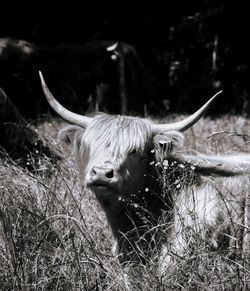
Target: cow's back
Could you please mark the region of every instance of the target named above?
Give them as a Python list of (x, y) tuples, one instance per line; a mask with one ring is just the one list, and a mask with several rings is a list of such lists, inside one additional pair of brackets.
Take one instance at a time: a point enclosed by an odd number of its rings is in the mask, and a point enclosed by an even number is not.
[(197, 185), (186, 188), (184, 185), (182, 190), (174, 197), (174, 220), (168, 238), (161, 255), (161, 269), (167, 268), (172, 261), (179, 257), (185, 257), (193, 252), (200, 254), (205, 251), (215, 251), (226, 252), (229, 256), (244, 255), (250, 250), (249, 246), (248, 231), (250, 224), (250, 177), (246, 175), (227, 178), (223, 177), (210, 177), (203, 180)]

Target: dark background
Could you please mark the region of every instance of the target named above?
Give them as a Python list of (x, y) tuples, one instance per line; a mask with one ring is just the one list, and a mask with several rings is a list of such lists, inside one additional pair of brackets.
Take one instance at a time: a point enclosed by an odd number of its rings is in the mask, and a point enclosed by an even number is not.
[(249, 93), (249, 71), (250, 37), (249, 10), (247, 6), (247, 1), (203, 0), (198, 1), (172, 0), (169, 1), (141, 3), (125, 2), (104, 3), (80, 1), (76, 3), (72, 1), (54, 2), (34, 1), (18, 3), (12, 3), (1, 7), (0, 30), (0, 37), (10, 36), (27, 40), (40, 45), (49, 46), (65, 43), (75, 43), (83, 45), (93, 40), (106, 39), (119, 40), (133, 45), (144, 65), (157, 80), (168, 85), (172, 89), (173, 95), (178, 97), (174, 110), (179, 112), (192, 111), (196, 104), (201, 104), (219, 90), (223, 88), (223, 95), (218, 102), (214, 112), (219, 113), (229, 112), (233, 113), (250, 114)]

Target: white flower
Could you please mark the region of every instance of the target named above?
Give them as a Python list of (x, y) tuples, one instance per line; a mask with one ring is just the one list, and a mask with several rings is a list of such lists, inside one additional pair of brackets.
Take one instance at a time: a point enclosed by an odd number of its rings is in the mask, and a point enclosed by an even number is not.
[(170, 165), (169, 164), (168, 160), (164, 160), (163, 163), (163, 164), (164, 169), (168, 169), (166, 168)]

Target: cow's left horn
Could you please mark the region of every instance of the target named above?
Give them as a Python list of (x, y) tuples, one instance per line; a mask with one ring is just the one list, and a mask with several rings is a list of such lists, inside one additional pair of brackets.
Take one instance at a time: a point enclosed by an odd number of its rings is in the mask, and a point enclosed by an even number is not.
[(181, 121), (169, 124), (153, 124), (153, 132), (156, 133), (163, 131), (178, 131), (182, 132), (186, 130), (196, 123), (203, 115), (212, 104), (214, 102), (218, 95), (222, 93), (222, 91), (219, 91), (207, 102), (198, 110), (194, 113), (188, 117)]
[(90, 117), (88, 117), (78, 114), (72, 112), (63, 107), (54, 97), (48, 88), (46, 84), (42, 74), (40, 70), (39, 73), (39, 74), (43, 91), (50, 105), (54, 110), (57, 113), (65, 120), (72, 124), (75, 124), (85, 128), (90, 122), (92, 118)]

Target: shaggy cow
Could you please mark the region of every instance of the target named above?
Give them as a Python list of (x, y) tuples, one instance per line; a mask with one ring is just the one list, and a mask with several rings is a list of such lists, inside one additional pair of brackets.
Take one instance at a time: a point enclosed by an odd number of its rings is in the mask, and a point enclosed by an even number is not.
[[(94, 192), (107, 217), (117, 243), (121, 261), (144, 261), (157, 250), (162, 249), (161, 264), (165, 265), (174, 255), (181, 257), (192, 248), (192, 243), (196, 239), (191, 230), (195, 230), (196, 235), (202, 238), (213, 248), (222, 248), (231, 246), (230, 237), (235, 244), (235, 249), (245, 241), (247, 228), (246, 224), (247, 214), (244, 204), (249, 190), (249, 178), (246, 174), (250, 169), (250, 155), (220, 156), (222, 157), (200, 155), (196, 156), (177, 154), (176, 148), (183, 143), (183, 132), (195, 123), (204, 113), (217, 97), (218, 93), (196, 112), (182, 121), (170, 124), (156, 124), (147, 119), (128, 116), (119, 116), (100, 114), (92, 118), (72, 113), (60, 105), (51, 94), (40, 73), (43, 90), (52, 108), (63, 118), (72, 124), (63, 130), (63, 134), (70, 136), (72, 141), (76, 160), (83, 183)], [(238, 197), (239, 187), (243, 193), (243, 197)], [(160, 231), (159, 224), (164, 231)]]

